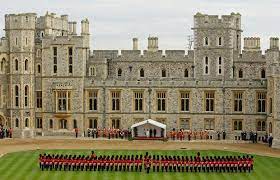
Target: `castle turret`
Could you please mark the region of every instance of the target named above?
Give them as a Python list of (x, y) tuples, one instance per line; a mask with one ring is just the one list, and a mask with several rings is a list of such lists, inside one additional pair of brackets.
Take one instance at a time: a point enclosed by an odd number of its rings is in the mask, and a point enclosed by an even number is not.
[(154, 52), (158, 51), (158, 37), (149, 37), (148, 40), (148, 51)]
[(138, 38), (133, 38), (133, 50), (138, 50)]
[(87, 18), (81, 21), (81, 36), (84, 36), (85, 37), (87, 42), (86, 42), (88, 47), (89, 47), (90, 41), (89, 25), (89, 22)]

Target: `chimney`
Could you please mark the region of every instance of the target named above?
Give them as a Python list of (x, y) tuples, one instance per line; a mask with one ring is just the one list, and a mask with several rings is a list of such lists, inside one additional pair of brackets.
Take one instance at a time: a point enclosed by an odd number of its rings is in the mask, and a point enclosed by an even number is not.
[(156, 37), (149, 37), (148, 40), (148, 51), (154, 52), (158, 51), (158, 38)]
[(270, 49), (280, 50), (279, 49), (279, 38), (275, 37), (271, 37), (270, 40)]
[(258, 37), (247, 37), (245, 38), (244, 39), (244, 50), (247, 51), (260, 51), (260, 38)]
[(138, 38), (133, 38), (133, 50), (138, 50)]
[(73, 23), (72, 27), (73, 25), (73, 29), (72, 33), (73, 35), (77, 35), (76, 28), (77, 22), (71, 22)]

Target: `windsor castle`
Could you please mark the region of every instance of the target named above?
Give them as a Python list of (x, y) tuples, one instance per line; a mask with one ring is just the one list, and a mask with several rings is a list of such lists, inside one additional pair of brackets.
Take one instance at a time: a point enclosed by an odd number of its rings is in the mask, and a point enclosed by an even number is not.
[(273, 147), (280, 147), (280, 66), (279, 39), (275, 37), (269, 38), (270, 46), (263, 55), (260, 46), (260, 37), (248, 37), (242, 38), (241, 16), (238, 12), (220, 16), (198, 13), (194, 15), (193, 34), (194, 39), (193, 50), (160, 50), (157, 37), (148, 37), (147, 50), (138, 50), (138, 38), (132, 38), (132, 50), (90, 50), (90, 32), (88, 19), (81, 20), (81, 34), (76, 33), (76, 22), (70, 21), (67, 15), (59, 16), (53, 13), (47, 13), (43, 16), (38, 16), (34, 13), (5, 14), (5, 36), (0, 39), (0, 124), (12, 128), (15, 137), (53, 136), (72, 135), (74, 128), (78, 128), (81, 133), (90, 128), (129, 128), (132, 124), (149, 118), (167, 125), (167, 129), (206, 130), (210, 132), (225, 131), (228, 139), (239, 139), (242, 131), (257, 131), (260, 137), (270, 133), (274, 138)]

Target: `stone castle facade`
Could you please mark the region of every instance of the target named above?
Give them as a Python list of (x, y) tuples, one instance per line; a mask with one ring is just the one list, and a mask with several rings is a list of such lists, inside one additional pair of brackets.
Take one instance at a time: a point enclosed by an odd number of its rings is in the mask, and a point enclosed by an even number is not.
[(192, 29), (194, 33), (194, 50), (159, 50), (157, 37), (148, 37), (148, 50), (138, 50), (138, 38), (133, 38), (133, 50), (90, 50), (90, 38), (89, 21), (85, 19), (81, 21), (81, 35), (76, 34), (76, 22), (69, 21), (67, 15), (58, 16), (53, 13), (38, 17), (34, 12), (24, 14), (9, 14), (5, 16), (5, 37), (1, 38), (0, 49), (0, 124), (13, 128), (15, 137), (31, 137), (45, 135), (70, 135), (76, 126), (82, 133), (89, 128), (105, 127), (128, 128), (134, 123), (150, 118), (166, 124), (168, 129), (179, 128), (194, 130), (207, 130), (211, 132), (226, 131), (228, 139), (239, 139), (241, 131), (258, 131), (259, 136), (263, 136), (267, 133), (271, 133), (274, 137), (273, 147), (280, 147), (280, 73), (279, 42), (278, 38), (270, 38), (270, 47), (263, 55), (260, 48), (260, 38), (256, 37), (244, 38), (244, 48), (241, 47), (242, 32), (241, 27), (241, 15), (237, 13), (220, 16), (197, 13), (194, 17), (194, 24)]

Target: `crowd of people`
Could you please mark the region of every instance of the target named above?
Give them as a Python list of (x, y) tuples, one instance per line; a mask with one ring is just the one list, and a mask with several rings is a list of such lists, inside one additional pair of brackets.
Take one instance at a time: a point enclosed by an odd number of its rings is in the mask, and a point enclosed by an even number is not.
[(0, 125), (0, 139), (7, 138), (12, 138), (12, 129), (10, 128), (5, 128), (1, 123)]
[(42, 171), (46, 170), (73, 171), (131, 171), (140, 172), (144, 169), (148, 174), (150, 171), (157, 172), (251, 172), (253, 169), (253, 162), (254, 164), (253, 156), (246, 155), (242, 156), (200, 156), (199, 151), (196, 156), (178, 156), (156, 155), (150, 155), (147, 151), (145, 155), (111, 155), (113, 156), (105, 155), (100, 155), (98, 156), (92, 151), (91, 155), (86, 156), (84, 155), (73, 155), (51, 154), (39, 154), (39, 166)]
[(191, 131), (184, 131), (183, 129), (177, 130), (174, 129), (167, 134), (168, 138), (172, 140), (202, 140), (211, 139), (215, 139), (219, 140), (223, 138), (224, 139), (226, 139), (226, 132), (224, 131), (220, 132), (220, 131), (209, 133), (209, 131), (205, 130), (195, 131), (189, 130)]
[(130, 129), (125, 129), (107, 128), (102, 129), (98, 128), (96, 130), (96, 128), (94, 129), (87, 129), (87, 132), (84, 133), (86, 133), (85, 136), (95, 138), (104, 137), (102, 138), (115, 139), (129, 139), (127, 138), (131, 137), (131, 133)]

